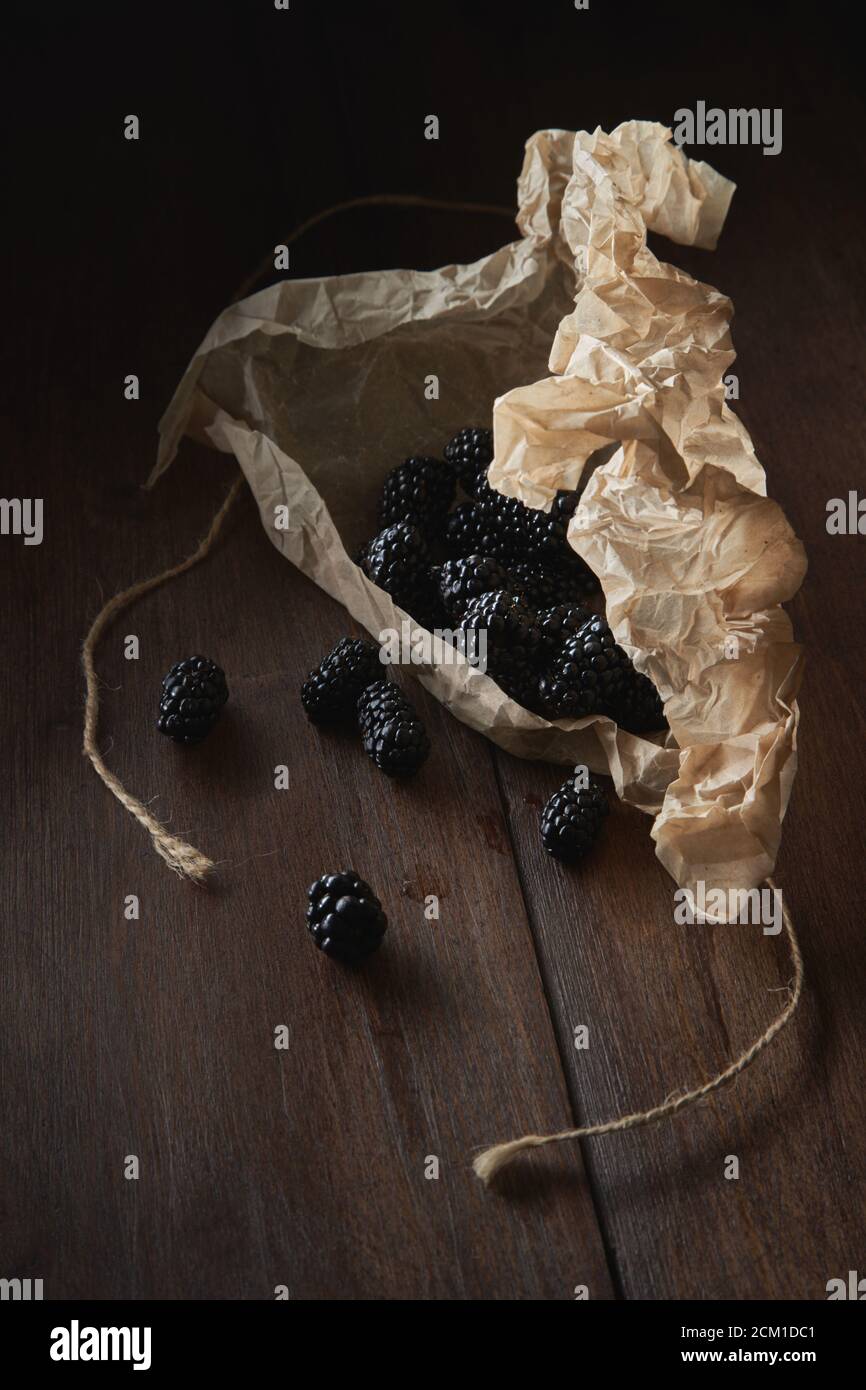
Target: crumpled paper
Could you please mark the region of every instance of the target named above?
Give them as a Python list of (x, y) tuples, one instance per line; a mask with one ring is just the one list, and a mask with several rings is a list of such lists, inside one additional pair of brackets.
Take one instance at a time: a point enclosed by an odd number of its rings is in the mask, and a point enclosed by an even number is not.
[(518, 185), (520, 239), (473, 264), (283, 282), (226, 309), (214, 323), (186, 372), (160, 426), (160, 450), (151, 483), (170, 465), (184, 433), (235, 455), (248, 480), (270, 540), (376, 636), (405, 624), (417, 639), (423, 632), (349, 558), (374, 531), (378, 487), (391, 466), (410, 454), (436, 452), (466, 422), (483, 424), (494, 400), (495, 455), (490, 485), (546, 510), (557, 488), (585, 486), (568, 538), (600, 578), (614, 634), (662, 694), (671, 729), (664, 742), (627, 734), (603, 716), (551, 723), (518, 707), (487, 677), (436, 639), (414, 670), (427, 688), (457, 717), (513, 754), (610, 772), (620, 797), (651, 815), (658, 857), (681, 887), (731, 890), (757, 886), (772, 869), (796, 766), (796, 704), (803, 658), (781, 604), (796, 592), (805, 571), (804, 550), (767, 490), (748, 434), (726, 403), (723, 379), (734, 359), (728, 298), (655, 257), (645, 243), (648, 228), (682, 244), (715, 247), (734, 189), (706, 163), (687, 160), (659, 124), (634, 121), (606, 133), (541, 131), (529, 140)]

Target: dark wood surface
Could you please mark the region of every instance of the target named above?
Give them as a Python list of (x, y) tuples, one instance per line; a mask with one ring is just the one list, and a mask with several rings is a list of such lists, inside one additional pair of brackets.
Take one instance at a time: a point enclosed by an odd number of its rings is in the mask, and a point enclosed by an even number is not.
[[(237, 11), (188, 65), (184, 48), (146, 79), (149, 34), (129, 75), (100, 67), (67, 125), (55, 100), (16, 110), (11, 154), (18, 230), (6, 263), (2, 495), (45, 497), (44, 544), (1, 538), (4, 738), (0, 1275), (44, 1278), (46, 1298), (268, 1298), (284, 1283), (294, 1298), (567, 1299), (584, 1283), (593, 1298), (823, 1298), (827, 1280), (862, 1266), (864, 1245), (863, 824), (863, 537), (826, 536), (826, 499), (865, 487), (862, 416), (864, 374), (863, 151), (852, 137), (863, 115), (843, 69), (795, 33), (751, 32), (713, 64), (687, 48), (649, 75), (636, 44), (618, 74), (586, 62), (585, 38), (603, 31), (556, 23), (524, 53), (507, 44), (477, 84), (441, 81), (451, 49), (436, 32), (409, 73), (410, 35), (399, 20), (386, 58), (354, 15), (329, 30), (298, 14), (287, 54), (300, 84), (278, 85), (283, 36), (260, 19), (236, 50), (235, 98), (228, 103), (214, 74), (231, 34), (247, 33)], [(670, 881), (654, 857), (647, 817), (617, 807), (597, 854), (577, 872), (553, 864), (540, 849), (537, 814), (562, 772), (499, 754), (413, 686), (435, 753), (412, 784), (391, 786), (346, 739), (312, 733), (296, 699), (300, 679), (348, 625), (342, 610), (276, 555), (246, 495), (212, 559), (124, 614), (97, 654), (103, 684), (102, 747), (126, 784), (221, 864), (216, 884), (202, 891), (176, 881), (81, 757), (80, 641), (105, 595), (182, 557), (196, 542), (234, 475), (229, 461), (190, 445), (152, 494), (140, 490), (153, 459), (156, 423), (188, 358), (234, 287), (291, 225), (338, 198), (391, 190), (510, 203), (524, 139), (539, 125), (609, 126), (633, 114), (665, 119), (700, 97), (726, 105), (784, 105), (785, 148), (774, 160), (754, 150), (699, 150), (740, 184), (717, 253), (661, 252), (733, 297), (742, 415), (778, 499), (809, 550), (810, 573), (790, 612), (810, 659), (802, 700), (801, 759), (776, 874), (802, 934), (808, 989), (797, 1021), (738, 1083), (667, 1125), (534, 1154), (485, 1194), (469, 1167), (482, 1144), (642, 1107), (712, 1074), (770, 1021), (791, 971), (783, 945), (749, 930), (674, 927)], [(298, 276), (473, 258), (508, 238), (508, 228), (487, 218), (354, 212), (318, 230), (292, 254)], [(388, 945), (365, 974), (342, 974), (310, 948), (302, 920), (304, 889), (320, 872), (350, 863), (375, 883), (392, 919)], [(152, 731), (158, 681), (172, 660), (202, 648), (226, 666), (233, 697), (221, 729), (191, 756)], [(118, 137), (118, 114), (143, 109), (146, 138), (131, 148)], [(419, 138), (424, 113), (440, 112), (446, 137), (434, 148)], [(141, 374), (142, 401), (123, 401), (125, 373)], [(529, 90), (517, 80), (526, 60), (548, 74)], [(45, 80), (60, 79), (60, 51), (41, 55)], [(140, 636), (141, 660), (123, 660), (125, 634)], [(440, 921), (424, 919), (426, 893), (441, 897)], [(290, 766), (291, 788), (274, 790), (275, 764)], [(141, 920), (124, 920), (124, 898), (140, 897)], [(575, 1025), (589, 1025), (590, 1048), (574, 1050)], [(288, 1051), (273, 1049), (276, 1025), (289, 1026)], [(128, 1154), (141, 1160), (139, 1181), (123, 1178)], [(740, 1157), (740, 1180), (724, 1179), (729, 1154)], [(439, 1180), (424, 1179), (426, 1156), (440, 1158)]]

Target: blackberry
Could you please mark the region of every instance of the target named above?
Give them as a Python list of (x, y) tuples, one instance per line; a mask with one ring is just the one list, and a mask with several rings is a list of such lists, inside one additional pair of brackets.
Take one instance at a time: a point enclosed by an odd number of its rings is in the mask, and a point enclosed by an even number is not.
[(475, 553), (487, 553), (486, 542), (491, 539), (489, 524), (478, 508), (474, 503), (462, 503), (457, 506), (448, 518), (446, 526), (446, 540), (450, 551), (458, 558), (463, 558)]
[(519, 499), (506, 496), (492, 489), (485, 480), (479, 488), (476, 505), (482, 522), (482, 533), (491, 535), (487, 550), (483, 552), (505, 559), (523, 559), (527, 554), (529, 511)]
[(446, 461), (454, 471), (465, 492), (472, 497), (476, 496), (480, 487), (486, 480), (486, 474), (493, 457), (493, 438), (491, 429), (468, 427), (460, 431), (445, 447), (444, 456)]
[(174, 664), (163, 680), (157, 723), (157, 729), (177, 742), (188, 745), (196, 744), (203, 740), (215, 725), (229, 694), (225, 675), (221, 668), (207, 658), (197, 656)]
[(598, 585), (596, 578), (576, 555), (577, 565), (551, 566), (546, 567), (530, 561), (515, 561), (508, 565), (509, 581), (508, 587), (514, 592), (521, 593), (531, 605), (542, 611), (562, 604), (573, 605), (581, 604)]
[(499, 561), (489, 556), (475, 554), (467, 557), (448, 561), (435, 573), (440, 596), (447, 612), (456, 618), (461, 616), (470, 602), (485, 593), (506, 588), (509, 578)]
[(350, 869), (339, 873), (323, 875), (308, 890), (307, 924), (316, 946), (331, 958), (345, 964), (356, 965), (380, 947), (387, 927), (387, 920), (380, 902), (368, 884)]
[(386, 478), (379, 507), (378, 520), (381, 529), (406, 520), (432, 534), (439, 531), (454, 498), (455, 490), (454, 475), (447, 464), (438, 459), (430, 457), (411, 457), (391, 471)]
[(407, 522), (399, 522), (381, 531), (366, 547), (362, 559), (362, 567), (371, 581), (387, 592), (398, 606), (414, 614), (428, 605), (433, 593), (433, 587), (429, 575), (429, 552), (423, 536), (418, 528)]
[(316, 724), (345, 723), (354, 721), (358, 696), (365, 687), (384, 676), (379, 646), (368, 640), (343, 637), (301, 686), (301, 701), (308, 718)]
[(460, 622), (461, 631), (486, 633), (486, 670), (506, 693), (523, 705), (530, 707), (534, 704), (537, 684), (536, 669), (542, 650), (540, 636), (535, 626), (535, 613), (520, 596), (501, 590), (485, 594), (469, 603)]
[(593, 616), (589, 611), (577, 605), (561, 604), (537, 612), (535, 624), (547, 657), (553, 657), (566, 641), (577, 634)]
[(430, 754), (430, 744), (424, 727), (411, 704), (395, 684), (381, 679), (367, 687), (361, 694), (357, 703), (357, 717), (365, 751), (380, 770), (391, 776), (403, 776), (415, 774)]
[(623, 693), (633, 667), (627, 655), (616, 643), (608, 624), (603, 618), (594, 617), (575, 636), (568, 640), (539, 684), (539, 697), (545, 712), (552, 718), (579, 718), (589, 714), (606, 714), (614, 717), (616, 703)]
[(540, 825), (542, 842), (548, 854), (566, 863), (574, 862), (589, 850), (599, 835), (604, 818), (608, 813), (607, 799), (599, 783), (591, 779), (586, 789), (579, 789), (573, 781), (566, 782), (547, 802), (542, 812)]
[(563, 563), (571, 552), (566, 536), (568, 521), (558, 515), (552, 510), (548, 513), (539, 510), (531, 509), (525, 523), (527, 557), (538, 562)]
[(639, 734), (661, 730), (667, 723), (662, 702), (656, 687), (648, 677), (633, 669), (614, 705), (613, 714), (618, 724), (628, 732)]
[(551, 506), (550, 515), (554, 517), (559, 521), (567, 525), (577, 508), (579, 501), (579, 494), (576, 490), (558, 490)]

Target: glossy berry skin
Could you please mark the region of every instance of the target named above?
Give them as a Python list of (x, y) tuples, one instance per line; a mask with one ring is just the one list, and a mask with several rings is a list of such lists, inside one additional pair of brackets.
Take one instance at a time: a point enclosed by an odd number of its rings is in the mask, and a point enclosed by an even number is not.
[(469, 603), (484, 594), (507, 587), (508, 575), (500, 562), (493, 557), (476, 554), (463, 558), (447, 561), (436, 572), (439, 593), (445, 609), (449, 616), (455, 619), (461, 617)]
[(339, 873), (325, 875), (312, 884), (308, 891), (307, 924), (316, 946), (332, 959), (348, 965), (357, 965), (379, 948), (387, 928), (387, 920), (379, 901), (368, 884), (351, 869)]
[(539, 683), (539, 695), (544, 712), (551, 718), (579, 718), (592, 714), (603, 714), (615, 717), (616, 702), (623, 692), (633, 667), (626, 653), (618, 646), (606, 621), (595, 616), (575, 636), (568, 640)]
[(366, 688), (360, 695), (357, 705), (358, 724), (365, 751), (380, 770), (389, 776), (403, 777), (415, 774), (430, 755), (430, 744), (423, 724), (409, 701), (397, 686), (386, 680), (380, 680)]
[[(539, 634), (535, 626), (535, 613), (520, 596), (504, 591), (494, 591), (483, 595), (469, 604), (458, 626), (467, 633), (486, 633), (487, 672), (508, 695), (526, 708), (534, 708), (537, 684), (537, 667), (542, 648)], [(468, 637), (466, 651), (473, 651)]]
[(389, 473), (385, 481), (379, 508), (379, 527), (385, 528), (406, 520), (432, 535), (441, 527), (455, 494), (455, 476), (447, 463), (433, 457), (413, 457), (407, 459)]
[(474, 498), (482, 484), (486, 481), (486, 474), (493, 457), (493, 436), (491, 430), (482, 428), (466, 427), (453, 437), (444, 450), (445, 461), (454, 471), (463, 489), (469, 496)]
[(562, 604), (538, 611), (535, 622), (547, 659), (552, 658), (567, 640), (575, 636), (591, 619), (593, 615), (587, 610), (577, 605)]
[(362, 568), (373, 583), (387, 592), (398, 606), (415, 615), (428, 606), (432, 590), (432, 583), (429, 576), (430, 557), (426, 542), (420, 530), (410, 523), (400, 522), (386, 528), (370, 541), (362, 553)]
[(530, 604), (540, 610), (548, 609), (562, 604), (581, 605), (600, 587), (597, 578), (577, 555), (571, 552), (571, 558), (560, 564), (542, 564), (532, 561), (513, 561), (508, 564), (509, 580), (508, 586), (512, 591), (523, 594)]
[(229, 694), (225, 675), (221, 668), (207, 658), (197, 656), (174, 664), (163, 681), (157, 724), (158, 730), (178, 743), (192, 745), (201, 742), (215, 725)]
[(587, 789), (578, 789), (572, 781), (566, 783), (550, 798), (543, 809), (540, 824), (542, 843), (547, 853), (565, 863), (572, 863), (578, 860), (592, 847), (599, 835), (608, 806), (605, 794), (598, 782), (591, 780)]
[(357, 700), (362, 690), (368, 685), (382, 678), (385, 669), (380, 659), (380, 648), (370, 640), (343, 637), (315, 670), (311, 672), (301, 688), (302, 705), (310, 721), (317, 724), (354, 724)]

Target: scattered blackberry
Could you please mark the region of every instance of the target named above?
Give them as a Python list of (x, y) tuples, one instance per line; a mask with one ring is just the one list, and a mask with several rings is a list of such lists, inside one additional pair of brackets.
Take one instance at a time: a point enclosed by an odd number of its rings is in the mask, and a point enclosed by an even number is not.
[(430, 744), (424, 727), (411, 704), (397, 686), (388, 681), (380, 680), (367, 687), (361, 694), (357, 703), (357, 717), (365, 751), (382, 771), (391, 776), (411, 775), (417, 771), (430, 755)]
[(551, 659), (568, 639), (576, 635), (591, 619), (593, 615), (587, 610), (577, 605), (562, 604), (538, 611), (535, 622), (546, 656)]
[(616, 643), (608, 624), (603, 618), (594, 617), (567, 643), (539, 683), (539, 697), (546, 714), (552, 718), (579, 718), (589, 714), (607, 714), (614, 718), (616, 702), (622, 695), (633, 668), (628, 656)]
[(535, 626), (535, 613), (521, 596), (500, 590), (485, 594), (468, 604), (459, 626), (465, 632), (486, 632), (486, 670), (505, 692), (520, 703), (530, 707), (534, 704), (537, 684), (536, 669), (542, 649), (540, 636)]
[(445, 460), (452, 468), (465, 492), (472, 497), (476, 496), (480, 487), (486, 480), (486, 474), (493, 457), (493, 437), (490, 429), (467, 427), (459, 432), (444, 449)]
[(343, 637), (301, 686), (301, 700), (307, 716), (314, 723), (321, 724), (353, 722), (355, 716), (357, 700), (362, 690), (371, 683), (381, 679), (384, 673), (378, 645), (368, 640)]
[(470, 602), (483, 594), (508, 587), (508, 576), (499, 561), (492, 557), (477, 554), (448, 561), (435, 573), (440, 596), (447, 612), (456, 618), (461, 616)]
[(639, 734), (660, 730), (666, 726), (666, 720), (663, 704), (655, 686), (649, 678), (633, 669), (629, 678), (625, 681), (623, 690), (617, 699), (613, 711), (617, 723), (628, 732)]
[(453, 472), (446, 463), (431, 457), (411, 457), (391, 471), (386, 478), (379, 507), (378, 519), (380, 528), (389, 527), (400, 521), (407, 521), (433, 534), (439, 530), (454, 499), (455, 483)]
[(362, 567), (371, 581), (387, 592), (398, 606), (405, 609), (414, 615), (427, 607), (434, 589), (429, 576), (429, 553), (423, 536), (418, 528), (407, 522), (399, 522), (381, 531), (367, 546), (364, 553)]
[(547, 853), (564, 862), (574, 862), (585, 854), (599, 835), (603, 820), (608, 812), (607, 798), (600, 785), (592, 779), (586, 789), (578, 789), (573, 780), (564, 784), (546, 803), (541, 816), (541, 839)]
[(350, 965), (357, 964), (379, 948), (387, 927), (387, 919), (377, 898), (368, 884), (351, 869), (339, 873), (325, 875), (312, 884), (308, 891), (307, 924), (316, 946), (331, 958)]
[(216, 722), (229, 694), (224, 671), (212, 661), (199, 655), (174, 664), (163, 680), (157, 727), (160, 732), (183, 744), (192, 745), (204, 739)]

